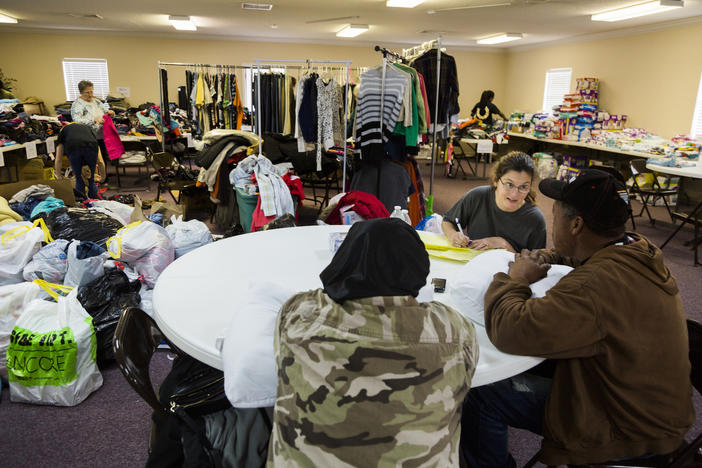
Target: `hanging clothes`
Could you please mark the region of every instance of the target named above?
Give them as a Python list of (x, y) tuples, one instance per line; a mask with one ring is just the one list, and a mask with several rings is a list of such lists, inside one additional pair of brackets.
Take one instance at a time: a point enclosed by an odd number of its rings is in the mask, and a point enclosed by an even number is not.
[[(356, 117), (356, 138), (360, 145), (361, 158), (366, 161), (381, 161), (385, 156), (383, 145), (388, 139), (388, 135), (392, 132), (398, 122), (401, 110), (404, 105), (405, 88), (408, 84), (407, 74), (391, 66), (387, 66), (385, 71), (384, 84), (383, 88), (383, 72), (382, 67), (371, 69), (362, 75)], [(383, 114), (381, 118), (381, 99), (383, 104)]]
[(316, 161), (316, 171), (322, 171), (322, 145), (326, 151), (335, 146), (343, 146), (343, 135), (342, 126), (340, 120), (340, 110), (339, 95), (340, 87), (337, 82), (332, 79), (326, 84), (323, 80), (320, 76), (316, 81), (317, 89), (317, 102), (318, 124)]
[(447, 124), (451, 115), (456, 115), (461, 111), (458, 102), (459, 90), (456, 63), (454, 57), (444, 53), (441, 54), (440, 69), (440, 80), (438, 84), (439, 106), (438, 116), (434, 116), (435, 108), (434, 110), (437, 88), (437, 56), (438, 52), (435, 48), (426, 52), (412, 62), (411, 66), (424, 76), (430, 106), (429, 107), (432, 123)]

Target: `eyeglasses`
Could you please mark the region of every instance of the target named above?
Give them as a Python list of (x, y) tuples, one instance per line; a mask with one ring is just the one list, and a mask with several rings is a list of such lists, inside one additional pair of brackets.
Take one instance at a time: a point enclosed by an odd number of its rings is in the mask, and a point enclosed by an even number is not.
[(523, 193), (528, 193), (530, 190), (530, 184), (526, 184), (517, 186), (513, 184), (510, 182), (505, 182), (501, 180), (503, 179), (499, 179), (499, 180), (508, 191), (512, 191), (516, 189), (518, 192)]

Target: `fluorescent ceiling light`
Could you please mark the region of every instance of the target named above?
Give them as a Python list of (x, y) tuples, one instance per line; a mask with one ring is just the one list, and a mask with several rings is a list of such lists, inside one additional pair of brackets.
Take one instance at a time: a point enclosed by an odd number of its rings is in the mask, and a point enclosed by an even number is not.
[(244, 2), (246, 3), (241, 3), (242, 9), (251, 10), (268, 11), (272, 10), (273, 6), (273, 4), (261, 3), (248, 3)]
[(591, 16), (591, 21), (599, 21), (614, 22), (639, 17), (647, 15), (660, 13), (674, 9), (684, 7), (684, 1), (680, 0), (660, 0), (656, 1), (649, 1), (632, 5), (630, 6), (598, 13)]
[(191, 20), (189, 16), (175, 16), (171, 15), (168, 19), (171, 23), (174, 28), (178, 30), (187, 30), (194, 31), (196, 30), (196, 26)]
[(369, 30), (369, 26), (367, 25), (355, 24), (351, 24), (346, 26), (341, 30), (336, 33), (336, 36), (341, 37), (355, 37)]
[(0, 23), (18, 23), (18, 20), (15, 18), (2, 14), (0, 14)]
[(413, 8), (424, 2), (424, 0), (386, 0), (386, 7)]
[(497, 44), (522, 39), (523, 37), (522, 33), (504, 33), (499, 35), (478, 39), (477, 42), (479, 44)]

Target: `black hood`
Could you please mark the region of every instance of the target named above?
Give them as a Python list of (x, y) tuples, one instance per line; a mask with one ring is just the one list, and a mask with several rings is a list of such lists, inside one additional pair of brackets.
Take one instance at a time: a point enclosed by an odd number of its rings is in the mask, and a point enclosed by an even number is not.
[(381, 296), (417, 296), (420, 288), (424, 287), (429, 270), (429, 258), (423, 243), (413, 228), (403, 221), (395, 218), (383, 218), (354, 223), (344, 241), (330, 263), (320, 274), (325, 293), (338, 303), (351, 299)]

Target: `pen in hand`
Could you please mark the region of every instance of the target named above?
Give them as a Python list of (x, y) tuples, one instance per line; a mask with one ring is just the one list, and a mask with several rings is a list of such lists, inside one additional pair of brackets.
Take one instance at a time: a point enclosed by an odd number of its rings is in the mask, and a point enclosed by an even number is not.
[[(459, 232), (463, 234), (463, 230), (460, 223), (459, 219), (456, 216), (455, 221), (458, 229), (458, 233)], [(472, 240), (469, 240), (467, 245), (469, 246), (472, 244)]]

